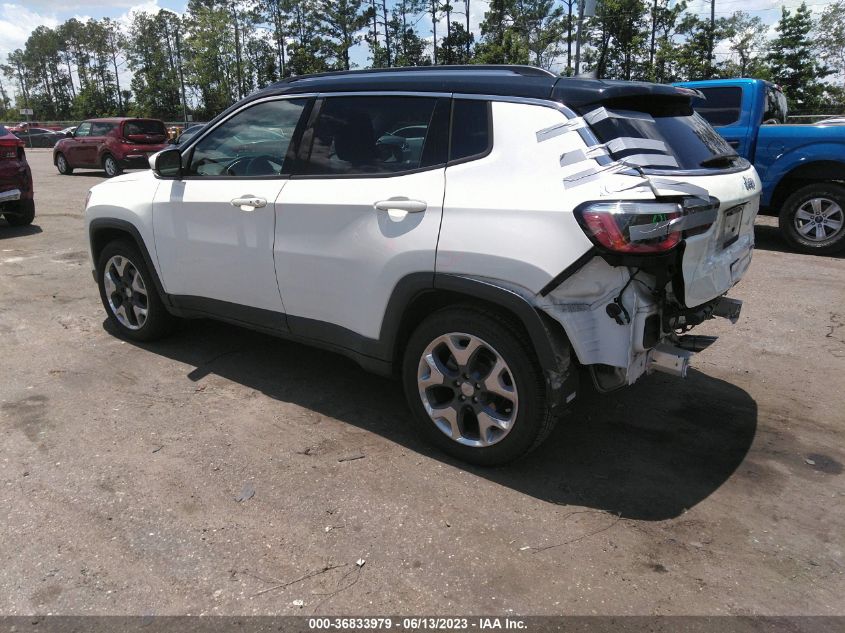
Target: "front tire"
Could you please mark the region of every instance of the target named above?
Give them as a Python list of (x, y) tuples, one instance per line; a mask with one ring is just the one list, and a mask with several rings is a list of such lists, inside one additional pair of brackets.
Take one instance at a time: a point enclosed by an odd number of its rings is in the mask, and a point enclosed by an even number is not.
[(133, 244), (124, 240), (116, 240), (106, 245), (98, 258), (97, 277), (101, 298), (110, 322), (124, 338), (139, 341), (151, 341), (164, 337), (172, 331), (176, 319), (167, 310), (157, 291), (151, 274), (138, 248)]
[(811, 184), (799, 189), (786, 199), (779, 216), (779, 227), (786, 241), (797, 251), (809, 254), (832, 254), (845, 249), (845, 187), (834, 183), (821, 182)]
[(73, 168), (69, 164), (66, 158), (62, 153), (58, 153), (56, 159), (56, 166), (59, 174), (64, 175), (71, 175), (73, 172)]
[(110, 154), (106, 154), (103, 158), (103, 168), (105, 173), (107, 177), (111, 178), (119, 175), (123, 172), (116, 159)]
[(547, 404), (547, 396), (541, 369), (527, 339), (516, 324), (496, 313), (471, 307), (451, 307), (434, 313), (422, 322), (409, 339), (403, 362), (403, 385), (416, 427), (425, 438), (448, 454), (464, 461), (483, 466), (501, 465), (521, 457), (540, 444), (552, 430), (555, 420)]
[(9, 225), (16, 227), (30, 225), (34, 221), (35, 215), (35, 209), (34, 200), (28, 199), (30, 200), (21, 200), (17, 202), (17, 209), (15, 213), (4, 214), (4, 216)]

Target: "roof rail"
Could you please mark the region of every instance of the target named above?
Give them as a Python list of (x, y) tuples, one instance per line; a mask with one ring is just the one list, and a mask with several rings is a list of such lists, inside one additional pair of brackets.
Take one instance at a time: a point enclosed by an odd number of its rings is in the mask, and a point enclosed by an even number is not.
[(361, 69), (357, 70), (324, 72), (290, 77), (275, 83), (267, 87), (279, 86), (305, 79), (351, 75), (404, 73), (409, 72), (418, 73), (452, 71), (507, 71), (520, 76), (549, 77), (558, 77), (552, 72), (538, 67), (527, 65), (483, 64), (475, 65), (440, 65)]

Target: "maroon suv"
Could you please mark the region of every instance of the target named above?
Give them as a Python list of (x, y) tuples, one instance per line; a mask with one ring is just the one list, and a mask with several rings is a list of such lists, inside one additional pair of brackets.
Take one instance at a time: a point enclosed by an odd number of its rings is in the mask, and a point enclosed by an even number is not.
[(22, 226), (32, 223), (35, 213), (32, 179), (30, 168), (26, 158), (23, 141), (11, 133), (4, 127), (0, 125), (0, 212), (11, 226)]
[(72, 136), (61, 140), (55, 145), (53, 155), (54, 162), (60, 174), (71, 174), (75, 168), (102, 168), (108, 177), (119, 175), (124, 168), (149, 168), (148, 156), (168, 147), (166, 129), (163, 121), (152, 119), (122, 118), (104, 118), (84, 121), (77, 128)]

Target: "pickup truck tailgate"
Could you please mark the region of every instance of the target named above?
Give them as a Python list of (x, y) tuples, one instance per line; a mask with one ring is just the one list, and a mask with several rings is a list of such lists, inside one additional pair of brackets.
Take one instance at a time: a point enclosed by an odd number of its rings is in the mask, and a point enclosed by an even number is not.
[[(738, 282), (749, 266), (754, 246), (754, 221), (758, 211), (761, 187), (759, 177), (752, 166), (745, 170), (738, 172), (704, 176), (684, 176), (683, 181), (706, 190), (709, 196), (718, 200), (719, 207), (716, 219), (706, 232), (685, 238), (682, 262), (684, 302), (687, 307), (695, 307), (722, 295)], [(671, 195), (671, 191), (666, 190), (665, 195)], [(658, 185), (657, 192), (663, 194), (660, 190)]]

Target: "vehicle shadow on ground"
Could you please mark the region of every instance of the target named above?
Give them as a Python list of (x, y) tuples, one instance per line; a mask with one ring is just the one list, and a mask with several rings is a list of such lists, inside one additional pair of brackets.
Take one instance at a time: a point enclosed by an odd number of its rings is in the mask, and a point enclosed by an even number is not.
[(505, 467), (490, 469), (468, 467), (427, 446), (413, 431), (399, 382), (369, 374), (342, 356), (213, 321), (188, 321), (176, 335), (160, 342), (134, 345), (194, 367), (186, 376), (198, 382), (210, 373), (259, 391), (276, 400), (290, 402), (382, 436), (409, 449), (453, 465), (481, 477), (554, 504), (585, 506), (640, 520), (663, 520), (678, 516), (716, 491), (740, 465), (751, 445), (757, 426), (757, 405), (745, 390), (693, 370), (686, 381), (662, 375), (649, 376), (632, 388), (602, 396), (584, 387), (577, 406), (565, 416), (547, 442), (525, 459)]
[(4, 220), (0, 220), (0, 240), (38, 234), (43, 232), (40, 226), (34, 224), (30, 225), (15, 227), (10, 225)]
[[(755, 227), (755, 248), (770, 251), (795, 254), (796, 250), (789, 246), (783, 238), (778, 227), (756, 224)], [(814, 257), (824, 257), (840, 259), (845, 259), (845, 251), (835, 254), (815, 254)]]

